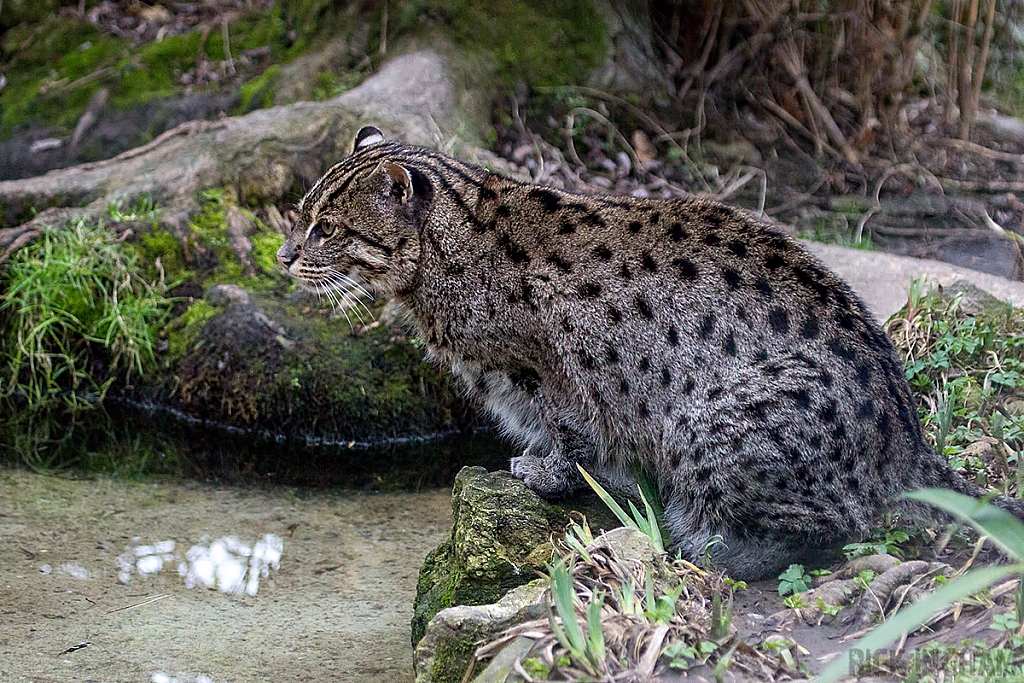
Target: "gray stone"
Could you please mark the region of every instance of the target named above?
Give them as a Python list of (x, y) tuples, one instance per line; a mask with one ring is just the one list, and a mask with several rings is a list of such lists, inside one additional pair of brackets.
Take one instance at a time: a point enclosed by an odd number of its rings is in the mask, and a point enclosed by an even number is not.
[(542, 580), (536, 580), (513, 589), (494, 604), (475, 606), (455, 606), (440, 611), (430, 620), (424, 636), (415, 649), (414, 664), (417, 674), (416, 683), (460, 683), (463, 679), (476, 648), (513, 626), (542, 617), (546, 613), (542, 599), (547, 584)]
[(204, 299), (212, 305), (221, 306), (237, 305), (246, 306), (250, 305), (250, 297), (248, 292), (240, 286), (231, 284), (215, 284), (207, 288), (204, 293)]
[(424, 636), (428, 622), (441, 610), (458, 605), (481, 605), (496, 602), (510, 589), (525, 584), (545, 572), (554, 552), (552, 540), (563, 533), (573, 510), (582, 511), (595, 534), (601, 529), (612, 529), (620, 525), (594, 495), (579, 496), (560, 501), (558, 505), (547, 503), (508, 472), (488, 472), (480, 467), (466, 467), (457, 475), (452, 493), (453, 525), (451, 537), (428, 555), (420, 572), (412, 624), (412, 641), (415, 645)]
[(909, 285), (913, 280), (923, 277), (948, 289), (957, 281), (965, 281), (1018, 308), (1024, 308), (1024, 283), (936, 261), (853, 249), (806, 241), (802, 243), (826, 265), (846, 281), (863, 299), (877, 319), (884, 321), (907, 303)]
[(619, 560), (634, 560), (639, 561), (648, 566), (654, 566), (661, 554), (654, 547), (649, 537), (637, 530), (630, 527), (619, 527), (605, 532), (595, 539), (590, 548), (608, 548)]

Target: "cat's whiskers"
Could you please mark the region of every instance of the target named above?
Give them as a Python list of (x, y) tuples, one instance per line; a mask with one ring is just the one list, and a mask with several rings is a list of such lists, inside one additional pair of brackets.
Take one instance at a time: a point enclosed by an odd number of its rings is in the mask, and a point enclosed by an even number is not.
[(337, 287), (337, 291), (343, 291), (350, 296), (354, 306), (359, 306), (365, 311), (371, 321), (375, 319), (373, 312), (368, 308), (358, 295), (359, 292), (368, 297), (372, 301), (373, 297), (369, 292), (350, 277), (344, 274), (332, 267), (328, 267), (325, 279)]
[(324, 291), (332, 302), (332, 310), (335, 314), (340, 310), (350, 327), (350, 330), (354, 332), (354, 326), (350, 317), (349, 312), (346, 306), (339, 302), (331, 288), (328, 287), (326, 283), (322, 283)]
[[(361, 303), (358, 299), (352, 296), (348, 288), (341, 282), (337, 279), (333, 273), (328, 272), (323, 275), (323, 280), (326, 289), (340, 296), (345, 305), (344, 311), (347, 317), (349, 311), (355, 314), (360, 323), (365, 325), (366, 323), (358, 307)], [(364, 304), (363, 308), (366, 309), (372, 321), (372, 315)]]
[(343, 273), (332, 266), (329, 268), (330, 272), (342, 278), (342, 281), (352, 288), (356, 289), (363, 295), (371, 301), (375, 300), (374, 295), (369, 292), (364, 286), (350, 276)]

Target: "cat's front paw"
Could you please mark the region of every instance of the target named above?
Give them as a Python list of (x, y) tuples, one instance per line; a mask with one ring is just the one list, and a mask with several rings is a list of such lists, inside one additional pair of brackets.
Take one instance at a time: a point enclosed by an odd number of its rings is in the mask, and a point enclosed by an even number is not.
[(559, 456), (551, 455), (544, 457), (531, 456), (528, 449), (522, 456), (511, 458), (511, 472), (514, 477), (523, 481), (526, 486), (543, 497), (549, 499), (555, 499), (565, 495), (578, 488), (578, 482), (580, 478), (573, 464)]

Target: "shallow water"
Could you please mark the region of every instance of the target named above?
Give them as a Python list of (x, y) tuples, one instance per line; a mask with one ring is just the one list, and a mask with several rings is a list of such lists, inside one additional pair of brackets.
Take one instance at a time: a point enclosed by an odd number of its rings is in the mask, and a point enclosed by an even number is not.
[(449, 487), (461, 466), (473, 464), (503, 470), (514, 453), (510, 444), (492, 431), (480, 430), (465, 433), (381, 435), (373, 441), (360, 441), (341, 434), (288, 434), (260, 428), (249, 430), (192, 417), (170, 409), (112, 399), (75, 414), (61, 409), (19, 412), (0, 420), (0, 465), (26, 466), (39, 471), (68, 470), (111, 473), (133, 477), (151, 474), (179, 474), (189, 478), (221, 483), (274, 484), (392, 490)]
[(134, 483), (103, 479), (77, 481), (14, 470), (0, 471), (0, 681), (112, 681), (165, 682), (288, 680), (319, 681), (412, 681), (409, 627), (418, 569), (426, 553), (447, 537), (451, 521), (449, 490), (378, 493), (281, 487), (223, 486), (195, 483)]

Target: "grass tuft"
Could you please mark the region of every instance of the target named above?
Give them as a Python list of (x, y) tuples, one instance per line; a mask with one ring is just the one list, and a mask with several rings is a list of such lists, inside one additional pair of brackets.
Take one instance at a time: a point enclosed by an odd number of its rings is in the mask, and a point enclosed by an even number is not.
[(0, 299), (0, 320), (4, 329), (0, 358), (0, 396), (15, 397), (33, 407), (65, 401), (77, 405), (87, 396), (102, 398), (116, 379), (128, 380), (154, 361), (155, 328), (166, 319), (169, 304), (163, 281), (148, 282), (140, 268), (135, 250), (124, 245), (108, 230), (79, 221), (61, 229), (48, 229), (38, 241), (20, 250), (9, 262), (6, 291)]

